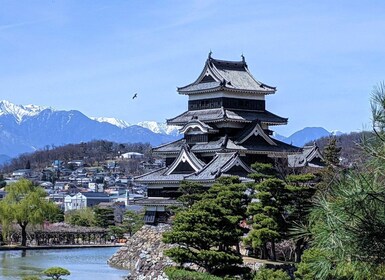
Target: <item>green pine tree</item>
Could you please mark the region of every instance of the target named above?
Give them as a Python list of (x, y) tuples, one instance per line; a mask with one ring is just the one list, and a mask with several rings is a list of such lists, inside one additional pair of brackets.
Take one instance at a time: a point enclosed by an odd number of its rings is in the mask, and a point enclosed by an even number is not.
[(191, 207), (177, 213), (173, 222), (172, 230), (164, 234), (163, 238), (166, 243), (178, 244), (178, 246), (167, 251), (166, 254), (172, 258), (176, 263), (183, 264), (189, 262), (194, 263), (203, 268), (210, 273), (215, 274), (225, 269), (242, 263), (242, 259), (233, 248), (240, 242), (243, 232), (239, 225), (242, 218), (245, 214), (245, 207), (241, 205), (245, 194), (246, 186), (235, 182), (240, 182), (235, 178), (227, 178), (217, 183), (198, 201), (191, 205)]

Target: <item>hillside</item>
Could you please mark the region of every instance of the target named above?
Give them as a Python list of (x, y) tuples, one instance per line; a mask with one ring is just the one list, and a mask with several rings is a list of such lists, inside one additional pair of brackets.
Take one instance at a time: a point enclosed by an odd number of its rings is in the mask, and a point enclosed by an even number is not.
[[(348, 134), (344, 134), (337, 136), (335, 136), (337, 140), (337, 145), (342, 148), (340, 156), (343, 163), (348, 164), (354, 163), (359, 164), (365, 160), (362, 148), (363, 139), (367, 139), (374, 134), (370, 132), (364, 131), (366, 132), (353, 132)], [(329, 139), (329, 136), (323, 137), (315, 141), (322, 151), (328, 143)], [(313, 144), (313, 141), (311, 141), (306, 144), (309, 145)]]
[(328, 131), (325, 129), (321, 127), (307, 127), (295, 132), (287, 137), (278, 134), (274, 134), (274, 138), (283, 142), (294, 145), (299, 147), (303, 147), (305, 144), (323, 137), (328, 137), (332, 135), (338, 136), (339, 135), (343, 134), (342, 132), (338, 131)]
[(84, 142), (79, 144), (69, 144), (57, 147), (43, 149), (32, 153), (24, 154), (10, 160), (0, 168), (4, 172), (10, 172), (17, 169), (24, 169), (29, 161), (31, 169), (42, 169), (50, 165), (55, 160), (60, 160), (66, 163), (67, 162), (73, 160), (83, 160), (85, 164), (91, 166), (106, 161), (104, 160), (114, 159), (121, 154), (128, 152), (138, 152), (144, 154), (146, 160), (151, 157), (151, 145), (147, 143), (128, 143), (124, 144), (101, 140), (97, 141)]

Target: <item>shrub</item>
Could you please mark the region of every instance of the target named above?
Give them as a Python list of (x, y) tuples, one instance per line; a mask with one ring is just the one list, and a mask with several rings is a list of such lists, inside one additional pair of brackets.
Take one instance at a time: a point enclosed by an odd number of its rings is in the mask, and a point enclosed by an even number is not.
[(52, 267), (43, 271), (42, 273), (46, 276), (50, 277), (54, 280), (58, 280), (62, 279), (61, 276), (65, 276), (70, 275), (70, 271), (64, 268), (60, 267)]
[(165, 272), (169, 279), (170, 280), (223, 280), (223, 278), (214, 276), (207, 273), (192, 271), (187, 270), (173, 267), (168, 267), (170, 268), (165, 268), (164, 272)]
[(40, 280), (42, 279), (38, 276), (26, 276), (22, 277), (22, 280)]
[(291, 280), (290, 276), (284, 271), (279, 269), (277, 270), (270, 269), (266, 268), (262, 268), (258, 270), (253, 280)]

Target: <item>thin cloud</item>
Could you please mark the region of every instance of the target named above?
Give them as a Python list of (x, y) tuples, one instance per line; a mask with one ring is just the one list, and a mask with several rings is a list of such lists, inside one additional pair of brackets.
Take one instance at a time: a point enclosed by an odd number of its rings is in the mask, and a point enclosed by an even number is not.
[(26, 26), (33, 25), (44, 22), (50, 21), (52, 19), (38, 19), (40, 20), (23, 21), (25, 22), (13, 23), (4, 25), (0, 25), (0, 31), (4, 31), (5, 30), (17, 28)]

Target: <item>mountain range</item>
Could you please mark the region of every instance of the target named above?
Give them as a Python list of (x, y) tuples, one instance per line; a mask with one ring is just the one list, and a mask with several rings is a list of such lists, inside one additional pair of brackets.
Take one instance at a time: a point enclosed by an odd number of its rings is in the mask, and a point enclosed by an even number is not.
[(278, 140), (285, 142), (285, 143), (294, 145), (299, 147), (303, 147), (306, 144), (312, 141), (314, 141), (323, 137), (336, 136), (342, 135), (344, 133), (336, 130), (332, 131), (328, 131), (325, 129), (321, 127), (307, 127), (303, 129), (298, 131), (287, 137), (278, 134), (274, 134), (273, 137)]
[[(66, 111), (34, 105), (16, 105), (8, 101), (4, 100), (0, 102), (0, 163), (23, 153), (30, 152), (47, 147), (63, 145), (73, 143), (87, 142), (93, 140), (106, 140), (121, 143), (148, 142), (154, 146), (175, 140), (181, 137), (177, 127), (171, 126), (167, 126), (166, 124), (153, 121), (144, 121), (137, 124), (131, 124), (125, 121), (113, 118), (103, 117), (89, 117), (78, 111), (74, 110)], [(331, 134), (337, 134), (320, 127), (307, 127), (287, 137), (275, 133), (274, 137), (278, 140), (301, 147), (306, 143)]]
[[(177, 128), (173, 127), (165, 129), (165, 124), (160, 124), (157, 126), (155, 122), (143, 122), (139, 125), (131, 125), (126, 122), (112, 118), (91, 118), (76, 110), (64, 111), (33, 105), (16, 105), (10, 102), (4, 100), (0, 102), (0, 155), (4, 156), (13, 157), (26, 152), (32, 152), (50, 145), (58, 146), (73, 143), (87, 142), (93, 140), (107, 140), (122, 143), (148, 142), (152, 145), (159, 145), (167, 142), (176, 140), (180, 136), (176, 133)], [(154, 131), (149, 130), (153, 127)]]

